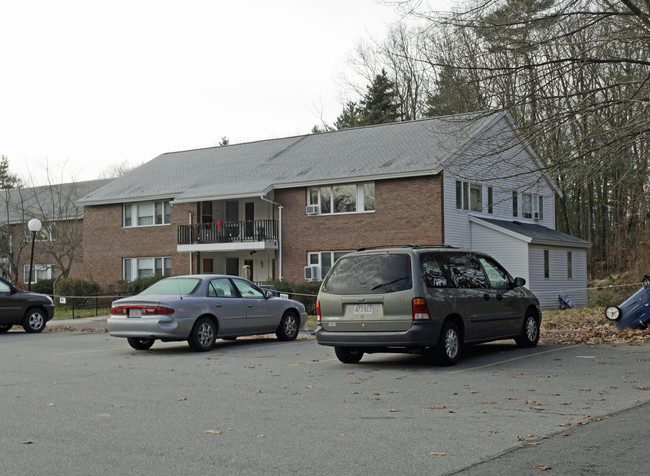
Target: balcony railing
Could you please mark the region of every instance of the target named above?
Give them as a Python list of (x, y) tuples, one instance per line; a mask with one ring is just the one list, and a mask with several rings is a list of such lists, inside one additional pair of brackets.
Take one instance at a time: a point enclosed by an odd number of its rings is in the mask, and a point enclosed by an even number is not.
[(256, 219), (258, 220), (251, 220), (232, 222), (225, 222), (220, 220), (212, 223), (204, 223), (178, 226), (178, 245), (194, 244), (227, 243), (236, 242), (257, 242), (274, 241), (278, 239), (278, 223), (276, 220)]

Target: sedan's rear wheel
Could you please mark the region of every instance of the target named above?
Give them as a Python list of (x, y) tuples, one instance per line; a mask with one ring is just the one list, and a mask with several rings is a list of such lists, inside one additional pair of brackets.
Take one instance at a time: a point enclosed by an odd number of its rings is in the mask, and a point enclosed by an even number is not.
[(297, 338), (299, 331), (299, 323), (298, 319), (295, 314), (291, 312), (287, 312), (282, 318), (280, 323), (276, 331), (276, 335), (279, 340), (284, 341), (289, 341), (294, 340)]
[(524, 348), (537, 346), (540, 336), (540, 324), (538, 319), (533, 314), (527, 314), (525, 318), (520, 336), (515, 338), (516, 344), (520, 347)]
[(197, 352), (204, 352), (210, 350), (214, 345), (217, 333), (216, 326), (212, 320), (206, 317), (202, 317), (196, 322), (192, 330), (188, 339), (188, 343), (191, 349)]
[(357, 363), (363, 358), (364, 352), (359, 350), (355, 348), (347, 347), (336, 347), (334, 348), (337, 358), (343, 363), (350, 364)]
[(128, 343), (133, 349), (140, 350), (147, 350), (151, 348), (155, 341), (155, 339), (151, 338), (127, 338)]
[(457, 324), (452, 321), (448, 321), (443, 326), (437, 347), (438, 358), (443, 365), (453, 365), (457, 363), (460, 357), (461, 349), (461, 339)]
[(8, 324), (6, 325), (0, 325), (0, 333), (5, 333), (9, 331), (13, 326)]
[(31, 308), (33, 309), (28, 309), (24, 316), (22, 325), (25, 331), (29, 333), (38, 333), (42, 331), (45, 327), (46, 320), (45, 315), (41, 309), (35, 308)]

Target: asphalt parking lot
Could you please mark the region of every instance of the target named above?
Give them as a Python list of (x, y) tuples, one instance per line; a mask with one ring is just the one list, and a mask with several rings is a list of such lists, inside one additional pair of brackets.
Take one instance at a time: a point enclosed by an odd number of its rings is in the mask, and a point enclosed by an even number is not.
[[(546, 468), (555, 468), (555, 474), (564, 474), (552, 448), (610, 420), (620, 423), (622, 412), (637, 410), (633, 423), (647, 436), (648, 412), (640, 411), (650, 401), (650, 346), (605, 345), (541, 346), (521, 350), (508, 341), (471, 347), (459, 365), (450, 368), (436, 366), (416, 356), (387, 354), (367, 355), (357, 365), (341, 365), (330, 348), (318, 346), (312, 337), (283, 344), (272, 338), (242, 338), (232, 342), (219, 341), (214, 351), (198, 354), (190, 351), (186, 343), (156, 343), (150, 351), (133, 351), (125, 341), (102, 333), (56, 332), (32, 335), (14, 331), (0, 336), (2, 421), (0, 465), (5, 474), (206, 474), (452, 474), (486, 474), (506, 464), (509, 473), (535, 474)], [(589, 474), (609, 474), (605, 465), (615, 463), (615, 454)]]

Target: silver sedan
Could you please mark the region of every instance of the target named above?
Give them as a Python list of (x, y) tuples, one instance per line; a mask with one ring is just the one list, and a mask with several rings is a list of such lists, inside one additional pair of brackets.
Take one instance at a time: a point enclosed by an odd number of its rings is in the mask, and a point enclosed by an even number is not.
[(271, 291), (262, 289), (246, 279), (225, 275), (189, 275), (167, 278), (157, 282), (137, 295), (112, 302), (111, 316), (107, 321), (109, 334), (116, 337), (126, 337), (132, 348), (139, 350), (149, 349), (157, 339), (164, 341), (187, 341), (192, 349), (199, 352), (206, 351), (212, 348), (217, 337), (224, 339), (234, 339), (239, 336), (275, 333), (279, 340), (294, 340), (308, 318), (304, 305), (297, 301), (274, 296)]

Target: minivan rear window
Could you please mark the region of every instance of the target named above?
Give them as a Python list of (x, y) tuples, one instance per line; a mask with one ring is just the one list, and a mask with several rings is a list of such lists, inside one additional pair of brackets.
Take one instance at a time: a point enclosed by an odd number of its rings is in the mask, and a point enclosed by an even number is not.
[(408, 254), (376, 254), (348, 255), (339, 259), (328, 275), (322, 286), (324, 292), (343, 295), (362, 294), (383, 294), (406, 290), (412, 288), (411, 259)]

